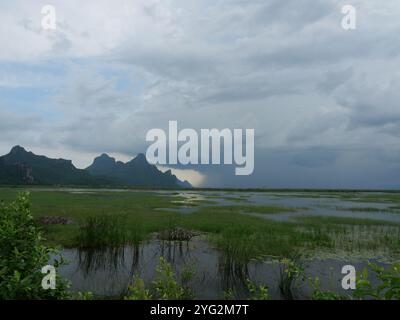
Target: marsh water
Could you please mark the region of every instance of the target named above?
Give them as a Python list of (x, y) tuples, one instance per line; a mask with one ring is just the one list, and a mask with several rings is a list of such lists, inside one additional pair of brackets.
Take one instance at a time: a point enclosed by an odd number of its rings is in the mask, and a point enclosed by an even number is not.
[[(155, 239), (139, 245), (111, 249), (107, 248), (94, 250), (64, 249), (62, 254), (70, 263), (61, 268), (61, 274), (71, 281), (73, 290), (80, 291), (89, 291), (101, 296), (118, 297), (124, 294), (135, 277), (139, 277), (149, 284), (154, 280), (156, 267), (161, 256), (173, 265), (179, 280), (183, 272), (191, 269), (194, 275), (189, 284), (195, 297), (199, 299), (222, 299), (225, 292), (232, 291), (237, 298), (245, 298), (249, 295), (245, 281), (249, 279), (257, 284), (268, 285), (269, 295), (274, 299), (282, 299), (279, 289), (279, 282), (282, 275), (282, 267), (279, 262), (269, 259), (241, 264), (237, 263), (213, 247), (199, 235), (188, 242), (164, 241)], [(201, 192), (185, 191), (179, 192), (157, 191), (158, 194), (167, 194), (173, 197), (180, 206), (176, 208), (159, 208), (159, 210), (171, 210), (186, 214), (196, 214), (196, 211), (205, 206), (228, 206), (237, 205), (258, 206), (279, 206), (301, 209), (295, 212), (274, 214), (259, 214), (247, 211), (241, 213), (279, 221), (293, 221), (300, 216), (327, 216), (360, 218), (394, 222), (400, 222), (400, 215), (395, 211), (387, 212), (392, 208), (393, 203), (383, 201), (379, 202), (363, 202), (355, 197), (349, 200), (330, 195), (314, 197), (291, 193), (233, 192)], [(344, 295), (352, 293), (342, 290), (341, 283), (343, 276), (341, 272), (343, 266), (349, 264), (354, 265), (359, 273), (366, 265), (366, 261), (355, 260), (321, 259), (318, 258), (299, 262), (305, 270), (305, 274), (321, 280), (321, 289), (333, 291)], [(295, 293), (297, 298), (309, 298), (311, 290), (308, 281), (298, 281)], [(352, 211), (351, 208), (369, 208), (368, 212)], [(89, 190), (72, 190), (69, 192), (94, 192)]]
[[(191, 192), (187, 191), (178, 193), (173, 195), (178, 198), (183, 198), (186, 200), (176, 200), (183, 205), (179, 209), (163, 208), (159, 210), (177, 211), (183, 214), (194, 214), (199, 208), (207, 206), (225, 206), (246, 205), (250, 207), (247, 211), (243, 211), (242, 213), (256, 216), (263, 219), (269, 219), (277, 221), (287, 221), (291, 220), (295, 221), (296, 217), (313, 216), (318, 216), (335, 217), (367, 219), (394, 222), (400, 222), (400, 209), (392, 210), (393, 203), (389, 202), (362, 202), (364, 194), (373, 195), (382, 193), (364, 193), (360, 192), (350, 199), (346, 200), (334, 195), (320, 195), (316, 196), (309, 193), (295, 193), (291, 192), (283, 193), (247, 192)], [(258, 214), (251, 211), (251, 206), (280, 206), (288, 208), (296, 209), (296, 212), (273, 214)], [(362, 208), (373, 209), (366, 212), (353, 210)]]
[[(224, 293), (231, 291), (236, 298), (246, 298), (249, 294), (246, 281), (250, 280), (257, 285), (267, 285), (269, 289), (269, 294), (272, 299), (284, 299), (279, 290), (279, 283), (283, 266), (278, 262), (273, 260), (253, 261), (243, 265), (236, 263), (228, 257), (209, 246), (206, 242), (199, 239), (194, 239), (188, 243), (184, 242), (152, 241), (148, 243), (136, 246), (126, 246), (121, 248), (90, 250), (66, 249), (62, 254), (70, 263), (60, 269), (61, 274), (72, 282), (72, 290), (84, 292), (89, 291), (99, 296), (118, 297), (126, 294), (128, 286), (133, 283), (135, 277), (140, 277), (149, 285), (155, 278), (155, 271), (161, 256), (173, 265), (178, 282), (182, 280), (182, 272), (188, 271), (193, 272), (193, 277), (187, 284), (193, 291), (193, 296), (199, 299), (224, 299)], [(350, 293), (342, 289), (341, 284), (343, 276), (341, 272), (343, 265), (352, 264), (360, 273), (367, 264), (359, 261), (345, 261), (332, 259), (299, 261), (306, 275), (321, 279), (321, 289), (335, 292), (345, 295)], [(311, 287), (308, 280), (299, 279), (294, 287), (294, 296), (298, 299), (309, 299), (311, 294)], [(372, 278), (373, 282), (377, 279)]]

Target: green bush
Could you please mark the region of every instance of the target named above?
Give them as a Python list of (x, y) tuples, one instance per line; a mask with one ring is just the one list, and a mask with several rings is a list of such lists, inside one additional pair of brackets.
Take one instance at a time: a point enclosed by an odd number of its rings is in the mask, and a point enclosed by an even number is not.
[(344, 296), (343, 296), (331, 291), (323, 291), (321, 288), (321, 283), (319, 278), (318, 277), (314, 278), (310, 277), (308, 279), (310, 284), (313, 289), (313, 293), (311, 297), (312, 300), (346, 300), (349, 298)]
[(298, 278), (304, 278), (304, 269), (300, 262), (300, 256), (294, 254), (292, 258), (284, 258), (280, 260), (280, 266), (279, 289), (282, 296), (285, 300), (294, 300), (295, 296), (294, 292), (296, 288)]
[(268, 291), (268, 286), (264, 285), (257, 285), (249, 279), (248, 279), (246, 283), (248, 289), (250, 294), (249, 300), (268, 300), (270, 299)]
[[(35, 222), (30, 212), (29, 193), (21, 193), (16, 201), (6, 205), (3, 201), (0, 205), (0, 300), (11, 299), (57, 299), (68, 298), (67, 284), (64, 280), (57, 276), (56, 281), (56, 289), (50, 289), (46, 290), (42, 288), (42, 280), (45, 275), (41, 273), (41, 268), (49, 264), (50, 254), (56, 254), (56, 251), (44, 245), (42, 235)], [(59, 263), (55, 260), (54, 267), (58, 267)]]
[(152, 300), (152, 297), (150, 293), (150, 290), (146, 289), (145, 283), (144, 283), (143, 279), (139, 278), (136, 278), (133, 285), (128, 287), (129, 293), (128, 295), (124, 297), (124, 300)]
[[(357, 299), (361, 300), (365, 299), (382, 300), (400, 300), (400, 262), (396, 262), (386, 269), (373, 263), (368, 263), (368, 265), (363, 271), (360, 276), (357, 277), (356, 282), (356, 290), (354, 291), (352, 296), (342, 296), (333, 292), (327, 291), (322, 291), (320, 288), (320, 282), (318, 278), (313, 279), (309, 278), (314, 289), (312, 300), (336, 300)], [(374, 273), (378, 281), (378, 282), (375, 286), (370, 279), (370, 273)]]
[[(136, 278), (133, 286), (129, 286), (129, 294), (123, 299), (128, 300), (182, 300), (194, 298), (192, 291), (185, 285), (177, 282), (175, 273), (170, 263), (168, 263), (164, 257), (160, 257), (159, 263), (156, 269), (156, 276), (150, 289), (146, 289), (144, 281), (140, 278)], [(188, 283), (194, 275), (193, 271), (184, 271), (182, 282)]]
[(354, 294), (355, 298), (367, 298), (379, 300), (400, 300), (400, 262), (392, 264), (389, 268), (386, 269), (373, 263), (369, 263), (368, 266), (376, 276), (380, 283), (374, 287), (369, 279), (369, 273), (368, 268), (365, 268), (363, 272), (356, 282), (357, 288)]

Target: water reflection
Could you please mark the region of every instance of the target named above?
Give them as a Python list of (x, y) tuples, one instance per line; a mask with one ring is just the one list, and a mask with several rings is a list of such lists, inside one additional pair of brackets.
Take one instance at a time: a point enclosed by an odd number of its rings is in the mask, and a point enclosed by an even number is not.
[(249, 278), (250, 280), (249, 269), (249, 263), (241, 261), (237, 261), (231, 256), (226, 254), (220, 253), (218, 261), (218, 267), (220, 275), (221, 286), (224, 292), (232, 291), (241, 297), (247, 290), (246, 283)]
[[(77, 291), (90, 291), (98, 295), (113, 296), (118, 296), (126, 292), (128, 285), (133, 283), (135, 276), (141, 277), (148, 285), (154, 280), (155, 270), (162, 255), (174, 267), (178, 281), (182, 281), (183, 271), (189, 267), (195, 271), (194, 275), (189, 284), (197, 298), (210, 299), (223, 298), (224, 291), (233, 290), (242, 296), (247, 294), (245, 284), (247, 279), (257, 275), (258, 268), (254, 265), (239, 263), (230, 257), (212, 248), (205, 241), (195, 238), (190, 241), (170, 241), (154, 240), (145, 244), (115, 248), (94, 249), (90, 250), (68, 249), (64, 250), (63, 254), (70, 263), (59, 271), (72, 282), (72, 288)], [(249, 272), (252, 267), (253, 273)]]
[(165, 258), (170, 264), (175, 265), (178, 261), (185, 263), (189, 262), (191, 258), (189, 243), (188, 241), (169, 241), (165, 240), (159, 242), (159, 251), (156, 256), (161, 256)]
[[(70, 263), (66, 266), (62, 267), (60, 271), (62, 275), (71, 281), (73, 290), (80, 291), (90, 291), (97, 295), (115, 297), (120, 297), (126, 292), (128, 285), (133, 283), (135, 277), (139, 275), (149, 286), (155, 277), (155, 270), (162, 255), (171, 264), (176, 272), (177, 281), (182, 281), (183, 271), (189, 266), (194, 267), (195, 273), (189, 284), (197, 299), (222, 299), (225, 292), (233, 292), (237, 298), (245, 298), (249, 295), (246, 284), (247, 280), (260, 285), (268, 285), (270, 296), (274, 299), (282, 299), (279, 289), (280, 264), (272, 261), (256, 262), (252, 261), (248, 262), (238, 261), (231, 256), (216, 250), (200, 239), (195, 238), (188, 242), (154, 240), (145, 244), (98, 250), (89, 250), (67, 249), (63, 251), (63, 255)], [(305, 267), (311, 276), (321, 278), (322, 289), (341, 291), (341, 268), (345, 262), (333, 260), (310, 261)], [(309, 297), (309, 290), (302, 285), (301, 297), (305, 298)], [(357, 270), (361, 271), (365, 263), (354, 263)], [(325, 270), (334, 270), (329, 273)]]
[[(319, 216), (348, 217), (395, 222), (400, 222), (400, 218), (399, 211), (388, 212), (394, 204), (392, 202), (382, 201), (373, 202), (369, 201), (362, 202), (362, 198), (343, 199), (337, 195), (331, 194), (296, 193), (250, 192), (197, 192), (195, 193), (184, 191), (176, 195), (184, 199), (180, 208), (158, 208), (161, 210), (175, 212), (179, 212), (183, 214), (195, 214), (200, 208), (216, 206), (234, 206), (244, 202), (246, 205), (261, 206), (278, 206), (292, 208), (303, 208), (299, 211), (272, 215), (259, 214), (250, 210), (242, 213), (258, 217), (263, 219), (279, 221), (289, 221), (301, 216)], [(355, 208), (370, 208), (371, 212), (367, 211), (353, 210)], [(376, 193), (369, 193), (370, 196)], [(195, 203), (196, 207), (191, 206)]]
[(77, 249), (78, 259), (78, 264), (79, 268), (84, 275), (84, 276), (88, 276), (92, 273), (102, 270), (107, 271), (111, 273), (117, 273), (119, 268), (123, 266), (125, 262), (125, 247), (112, 247), (108, 248), (84, 249)]

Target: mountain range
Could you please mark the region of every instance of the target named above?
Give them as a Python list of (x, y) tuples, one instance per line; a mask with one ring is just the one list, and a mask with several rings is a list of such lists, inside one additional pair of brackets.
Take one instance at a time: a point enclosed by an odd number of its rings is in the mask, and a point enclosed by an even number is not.
[(181, 181), (169, 170), (165, 172), (160, 171), (155, 165), (152, 165), (147, 162), (145, 155), (141, 154), (127, 163), (120, 162), (109, 156), (106, 153), (94, 159), (93, 163), (86, 169), (79, 169), (74, 166), (70, 160), (58, 159), (52, 159), (45, 156), (36, 155), (27, 151), (22, 146), (14, 146), (8, 154), (0, 157), (0, 185), (48, 185), (81, 186), (137, 187), (154, 188), (190, 188), (192, 187), (188, 181)]

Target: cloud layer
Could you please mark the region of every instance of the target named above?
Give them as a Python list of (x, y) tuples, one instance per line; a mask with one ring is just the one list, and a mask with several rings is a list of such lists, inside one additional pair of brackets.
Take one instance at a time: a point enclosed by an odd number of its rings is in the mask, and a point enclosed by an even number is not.
[[(254, 128), (256, 133), (256, 166), (254, 176), (235, 178), (233, 167), (187, 167), (200, 172), (204, 186), (400, 188), (400, 110), (399, 25), (400, 4), (395, 0), (380, 2), (372, 0), (337, 1), (333, 0), (203, 1), (115, 0), (69, 1), (53, 0), (57, 15), (57, 30), (41, 29), (43, 1), (18, 1), (0, 4), (0, 139), (0, 151), (5, 152), (15, 143), (53, 155), (72, 156), (75, 164), (84, 168), (94, 154), (106, 152), (132, 156), (146, 150), (145, 133), (152, 128), (167, 128), (169, 120), (177, 120), (180, 128)], [(357, 10), (357, 30), (346, 31), (341, 28), (341, 6), (351, 3)]]

